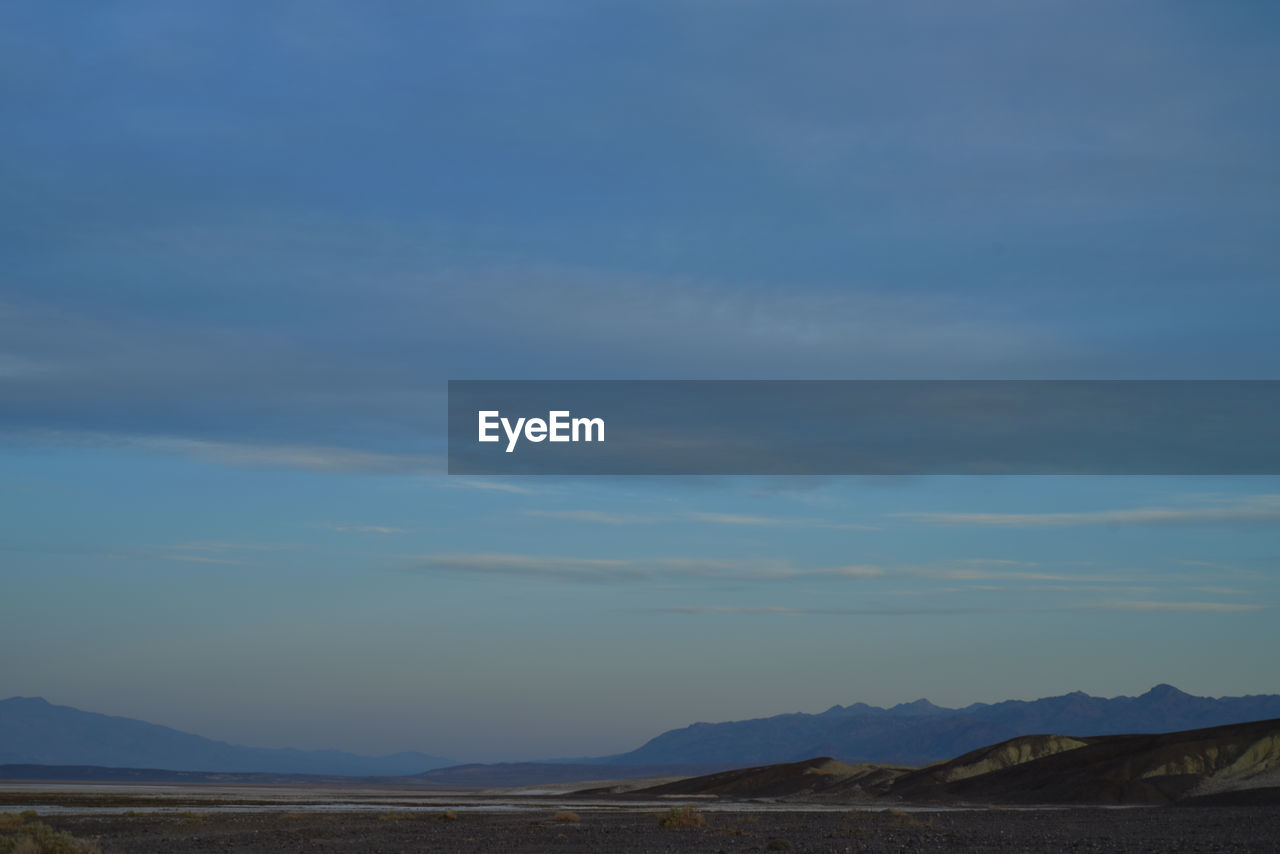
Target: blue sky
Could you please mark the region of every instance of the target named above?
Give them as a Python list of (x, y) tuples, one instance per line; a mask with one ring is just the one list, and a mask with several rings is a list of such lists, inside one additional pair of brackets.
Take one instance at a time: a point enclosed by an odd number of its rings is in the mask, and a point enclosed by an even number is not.
[(1278, 15), (1267, 4), (1163, 2), (686, 3), (7, 4), (0, 12), (0, 255), (0, 645), (0, 695), (30, 695), (251, 744), (381, 751), (420, 749), (464, 759), (512, 759), (621, 752), (670, 726), (864, 702), (886, 704), (926, 697), (945, 704), (1061, 693), (1135, 694), (1162, 680), (1205, 695), (1277, 692), (1280, 478), (478, 479), (443, 475), (444, 393), (447, 379), (1278, 378), (1280, 201)]

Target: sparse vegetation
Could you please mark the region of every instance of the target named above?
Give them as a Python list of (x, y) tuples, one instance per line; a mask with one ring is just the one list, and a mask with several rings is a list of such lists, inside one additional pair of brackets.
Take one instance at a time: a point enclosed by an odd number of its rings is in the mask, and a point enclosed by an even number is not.
[(29, 810), (21, 814), (3, 813), (4, 822), (3, 829), (17, 831), (0, 836), (0, 854), (100, 854), (100, 848), (95, 842), (77, 838), (68, 833), (56, 831), (49, 826), (37, 821), (27, 821), (25, 817), (37, 815)]
[(554, 821), (566, 823), (577, 823), (581, 821), (581, 819), (579, 815), (571, 811), (565, 811), (558, 811), (551, 817)]
[(793, 846), (787, 840), (781, 839), (772, 839), (766, 846), (766, 850), (771, 851), (789, 851), (793, 850)]
[(697, 808), (691, 805), (686, 805), (677, 807), (672, 807), (659, 817), (659, 824), (664, 827), (671, 828), (689, 828), (704, 827), (706, 823), (706, 818)]
[(921, 827), (926, 827), (932, 824), (932, 820), (922, 818), (916, 814), (904, 810), (893, 808), (882, 811), (887, 815), (891, 817), (891, 822), (892, 826), (900, 828)]
[(205, 824), (209, 819), (208, 814), (190, 811), (185, 811), (179, 814), (184, 824)]
[(458, 812), (454, 810), (445, 810), (436, 817), (440, 821), (456, 821), (459, 817)]
[(24, 823), (24, 818), (20, 815), (16, 813), (0, 813), (0, 831), (4, 831), (14, 829), (19, 827)]

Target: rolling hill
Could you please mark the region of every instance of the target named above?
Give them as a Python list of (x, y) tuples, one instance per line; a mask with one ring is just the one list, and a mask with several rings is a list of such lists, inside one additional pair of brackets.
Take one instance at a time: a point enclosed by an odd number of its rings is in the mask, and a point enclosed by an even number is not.
[(404, 776), (454, 764), (451, 760), (412, 751), (383, 756), (366, 756), (331, 750), (264, 749), (233, 745), (130, 718), (108, 716), (49, 703), (41, 698), (16, 697), (0, 701), (0, 765), (61, 765), (161, 769), (172, 771), (243, 772), (369, 776)]
[(1053, 735), (1024, 736), (975, 750), (950, 760), (919, 769), (877, 765), (849, 765), (824, 757), (799, 762), (756, 767), (682, 780), (633, 792), (636, 796), (688, 795), (746, 798), (790, 798), (844, 801), (942, 803), (1151, 805), (1217, 803), (1280, 804), (1280, 718), (1225, 726), (1165, 733), (1072, 737)]

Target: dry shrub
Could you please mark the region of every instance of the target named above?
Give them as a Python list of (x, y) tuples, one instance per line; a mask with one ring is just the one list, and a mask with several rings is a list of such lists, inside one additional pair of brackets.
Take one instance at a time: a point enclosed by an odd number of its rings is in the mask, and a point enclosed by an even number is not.
[(570, 823), (576, 823), (582, 821), (579, 815), (571, 811), (558, 811), (552, 816), (552, 820), (559, 822)]
[(697, 808), (691, 805), (672, 807), (659, 817), (660, 826), (671, 828), (685, 828), (704, 827), (706, 823), (706, 818)]
[(884, 813), (892, 818), (891, 824), (895, 827), (901, 828), (922, 827), (926, 827), (932, 824), (932, 819), (923, 819), (914, 813), (899, 809), (891, 808), (885, 810)]
[(445, 810), (436, 817), (440, 821), (454, 821), (458, 820), (459, 816), (458, 812), (454, 810)]
[(0, 836), (0, 854), (101, 854), (100, 849), (95, 842), (74, 837), (68, 833), (55, 831), (49, 826), (39, 822), (23, 823), (16, 833)]

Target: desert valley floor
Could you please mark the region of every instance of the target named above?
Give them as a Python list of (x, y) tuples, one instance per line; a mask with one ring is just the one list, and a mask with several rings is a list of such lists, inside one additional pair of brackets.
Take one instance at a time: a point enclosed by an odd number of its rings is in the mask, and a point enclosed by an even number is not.
[(1061, 852), (1280, 851), (1280, 808), (1269, 806), (986, 808), (933, 808), (686, 798), (584, 797), (550, 789), (432, 792), (376, 787), (329, 788), (309, 786), (159, 786), (8, 782), (0, 790), (0, 812), (15, 817), (28, 809), (24, 823), (41, 823), (95, 845), (103, 854), (168, 854), (172, 852), (621, 852), (739, 852), (1040, 851)]

